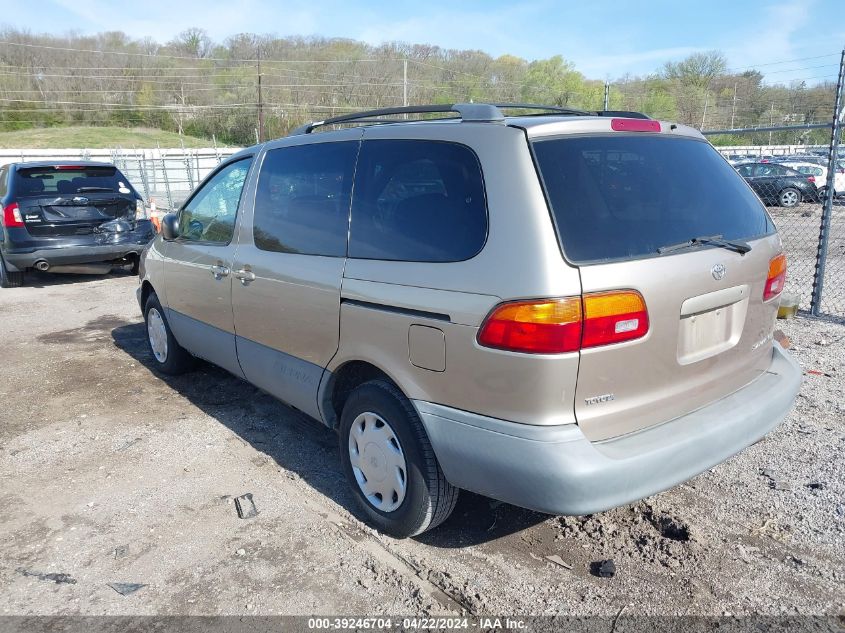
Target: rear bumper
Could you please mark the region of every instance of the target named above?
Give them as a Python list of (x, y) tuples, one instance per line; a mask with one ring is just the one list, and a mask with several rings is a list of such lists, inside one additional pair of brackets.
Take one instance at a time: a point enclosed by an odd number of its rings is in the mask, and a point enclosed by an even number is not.
[(680, 418), (622, 437), (595, 443), (589, 441), (575, 424), (545, 427), (507, 422), (421, 401), (415, 402), (445, 476), (453, 485), (519, 506), (553, 514), (576, 515), (595, 513), (635, 501), (670, 488), (716, 465), (762, 438), (778, 424), (791, 410), (802, 380), (800, 366), (775, 342), (770, 366), (766, 372), (744, 388), (720, 400)]
[(136, 230), (118, 234), (94, 234), (86, 237), (58, 238), (35, 241), (30, 238), (25, 247), (9, 239), (3, 245), (3, 257), (6, 263), (19, 270), (33, 267), (36, 262), (43, 260), (48, 262), (50, 266), (80, 264), (116, 260), (131, 254), (139, 255), (155, 234), (149, 221), (138, 222)]

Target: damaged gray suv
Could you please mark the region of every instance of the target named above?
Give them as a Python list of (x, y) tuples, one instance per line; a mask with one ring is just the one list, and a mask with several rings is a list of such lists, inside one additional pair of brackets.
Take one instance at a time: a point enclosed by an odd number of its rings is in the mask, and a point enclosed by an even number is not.
[[(696, 130), (628, 112), (585, 112), (542, 106), (461, 104), (370, 111), (310, 124), (281, 139), (246, 149), (228, 158), (201, 184), (177, 214), (165, 217), (161, 234), (143, 254), (139, 295), (155, 365), (164, 373), (184, 373), (201, 357), (250, 382), (338, 432), (342, 468), (368, 520), (380, 530), (402, 538), (431, 529), (449, 517), (461, 488), (541, 512), (576, 515), (599, 512), (660, 492), (705, 471), (760, 439), (788, 414), (800, 386), (801, 371), (771, 335), (787, 268), (779, 237), (766, 210), (747, 184)], [(420, 113), (421, 121), (390, 119)]]

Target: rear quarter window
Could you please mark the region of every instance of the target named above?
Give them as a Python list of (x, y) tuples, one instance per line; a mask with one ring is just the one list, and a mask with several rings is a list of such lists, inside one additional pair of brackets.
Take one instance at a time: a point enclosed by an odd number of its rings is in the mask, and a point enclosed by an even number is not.
[(600, 262), (657, 255), (658, 248), (702, 236), (720, 235), (726, 239), (752, 239), (772, 232), (775, 228), (760, 202), (739, 174), (707, 142), (686, 138), (621, 134), (608, 136), (581, 136), (536, 140), (532, 144), (564, 254), (574, 263)]
[(475, 153), (466, 146), (448, 142), (417, 140), (372, 140), (363, 142), (358, 164), (352, 205), (349, 250), (349, 256), (355, 258), (423, 262), (451, 262), (467, 260), (476, 255), (485, 244), (487, 232), (487, 212), (481, 167)]

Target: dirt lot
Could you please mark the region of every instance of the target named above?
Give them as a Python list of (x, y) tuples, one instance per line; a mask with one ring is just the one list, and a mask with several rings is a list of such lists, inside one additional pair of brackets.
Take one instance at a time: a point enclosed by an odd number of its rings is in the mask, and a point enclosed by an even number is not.
[[(781, 322), (807, 375), (795, 410), (778, 430), (734, 459), (669, 492), (605, 514), (579, 518), (548, 517), (464, 493), (452, 518), (439, 529), (414, 540), (398, 541), (371, 532), (358, 519), (340, 471), (334, 434), (222, 371), (204, 364), (194, 374), (168, 379), (153, 373), (135, 295), (136, 279), (126, 275), (77, 278), (32, 275), (26, 288), (0, 291), (0, 323), (4, 335), (0, 425), (0, 606), (3, 614), (421, 614), (425, 613), (518, 614), (642, 614), (841, 614), (845, 609), (845, 399), (843, 392), (845, 326), (803, 319)], [(232, 497), (252, 492), (259, 515), (239, 520)], [(591, 562), (614, 559), (615, 578), (592, 576)], [(108, 583), (138, 583), (146, 586), (123, 596)], [(556, 554), (570, 569), (545, 559)]]

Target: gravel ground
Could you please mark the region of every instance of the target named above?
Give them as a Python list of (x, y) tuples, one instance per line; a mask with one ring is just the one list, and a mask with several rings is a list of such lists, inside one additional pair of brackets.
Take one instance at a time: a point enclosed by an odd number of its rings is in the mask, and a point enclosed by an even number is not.
[[(0, 607), (5, 615), (84, 614), (529, 614), (618, 615), (624, 607), (626, 614), (842, 614), (845, 610), (845, 398), (843, 394), (844, 325), (800, 318), (780, 322), (806, 375), (794, 413), (770, 436), (729, 461), (668, 492), (604, 514), (577, 518), (551, 517), (463, 493), (453, 516), (440, 529), (402, 542), (376, 534), (359, 521), (339, 465), (334, 434), (219, 369), (204, 364), (193, 374), (170, 379), (151, 372), (144, 330), (134, 296), (137, 279), (117, 274), (106, 277), (32, 276), (28, 287), (0, 291), (0, 321), (4, 335), (4, 379), (0, 385), (0, 543)], [(252, 492), (259, 515), (239, 520), (232, 498)], [(602, 579), (590, 572), (593, 562), (614, 559), (616, 576)], [(124, 596), (109, 583), (136, 583), (144, 586)]]

